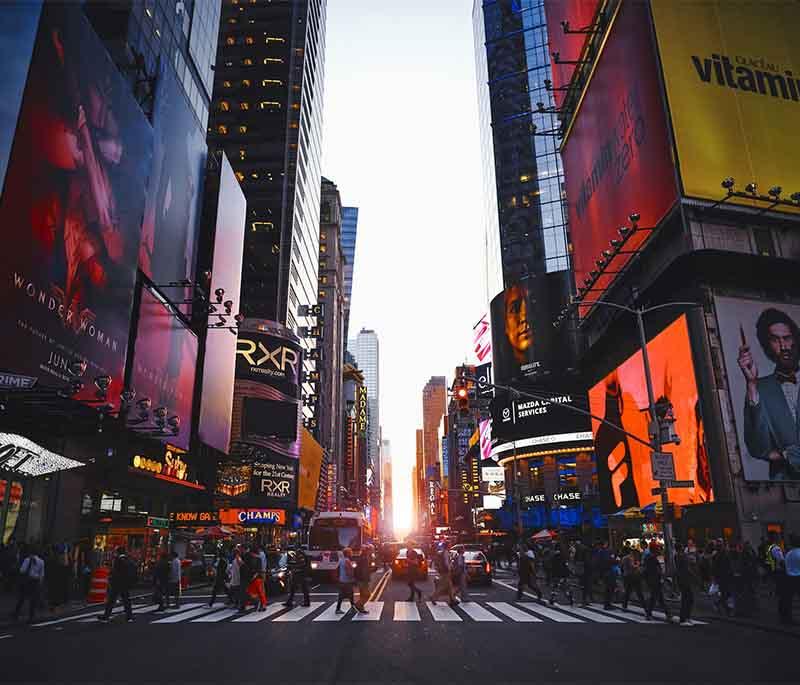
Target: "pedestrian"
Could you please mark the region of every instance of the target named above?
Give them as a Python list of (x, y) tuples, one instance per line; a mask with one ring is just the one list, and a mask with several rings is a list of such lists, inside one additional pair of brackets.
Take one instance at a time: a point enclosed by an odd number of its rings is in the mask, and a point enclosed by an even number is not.
[(719, 589), (720, 599), (720, 607), (727, 615), (731, 615), (733, 608), (733, 572), (732, 565), (727, 543), (721, 540), (717, 540), (716, 549), (712, 562), (712, 576)]
[(616, 586), (615, 561), (608, 547), (608, 541), (602, 541), (594, 557), (594, 563), (597, 574), (602, 580), (604, 589), (604, 609), (609, 610), (614, 609), (613, 602)]
[(660, 561), (658, 557), (658, 548), (657, 543), (651, 542), (649, 549), (649, 553), (644, 560), (644, 579), (648, 587), (649, 595), (648, 603), (645, 608), (647, 620), (652, 620), (652, 612), (657, 603), (664, 613), (668, 622), (672, 621), (670, 611), (666, 604), (663, 594), (662, 584), (663, 580), (663, 573)]
[(18, 574), (18, 599), (13, 616), (17, 621), (25, 601), (29, 601), (29, 621), (32, 622), (40, 601), (42, 585), (45, 577), (45, 564), (35, 548), (31, 547), (20, 554), (23, 558)]
[(239, 608), (242, 606), (241, 577), (241, 570), (243, 563), (241, 551), (237, 545), (233, 552), (233, 557), (229, 565), (229, 571), (230, 583), (229, 592), (235, 608)]
[(420, 553), (410, 545), (407, 549), (406, 560), (407, 558), (407, 584), (409, 588), (410, 595), (408, 601), (421, 600), (422, 596), (421, 590), (416, 586), (416, 582), (420, 575), (419, 570)]
[(254, 574), (254, 570), (252, 560), (252, 556), (249, 548), (245, 548), (241, 557), (240, 574), (240, 589), (239, 608), (243, 611), (247, 609), (249, 602), (248, 588), (250, 587)]
[(295, 549), (288, 552), (288, 565), (290, 573), (290, 588), (287, 602), (284, 605), (290, 609), (293, 605), (294, 596), (297, 588), (300, 587), (303, 594), (303, 607), (310, 607), (310, 600), (308, 580), (308, 559), (301, 547), (298, 545)]
[(593, 600), (593, 561), (592, 550), (589, 544), (582, 543), (579, 551), (576, 555), (579, 560), (579, 568), (581, 572), (582, 606), (588, 606)]
[(528, 587), (535, 592), (540, 601), (542, 598), (543, 594), (537, 583), (535, 554), (532, 548), (527, 545), (524, 542), (520, 544), (519, 555), (519, 576), (517, 592), (517, 600), (521, 600), (523, 596), (523, 588)]
[(435, 606), (436, 600), (447, 594), (449, 604), (454, 606), (455, 600), (453, 586), (451, 575), (452, 568), (450, 552), (446, 544), (443, 543), (440, 548), (434, 559), (435, 570), (438, 576), (434, 592), (429, 599)]
[(110, 616), (118, 598), (122, 600), (127, 622), (132, 622), (134, 620), (130, 596), (130, 590), (134, 587), (137, 577), (136, 565), (128, 558), (124, 547), (119, 547), (117, 551), (110, 576), (107, 599), (103, 615), (97, 617), (99, 621), (106, 622), (110, 621)]
[(681, 603), (679, 621), (682, 624), (693, 625), (691, 619), (691, 615), (694, 602), (693, 583), (694, 573), (690, 558), (685, 549), (678, 547), (676, 551), (675, 564), (676, 568), (675, 573), (678, 588), (681, 594)]
[(166, 606), (169, 607), (170, 596), (174, 596), (175, 600), (174, 605), (177, 609), (180, 605), (181, 587), (181, 578), (182, 572), (181, 561), (176, 551), (173, 551), (171, 555), (169, 573), (169, 578), (167, 588)]
[(789, 539), (789, 551), (783, 556), (782, 565), (782, 573), (779, 579), (779, 594), (778, 605), (780, 622), (784, 625), (796, 625), (791, 612), (793, 600), (796, 595), (800, 596), (800, 536), (792, 534)]
[(371, 572), (370, 558), (371, 548), (369, 545), (364, 545), (356, 563), (355, 576), (359, 591), (359, 600), (356, 604), (356, 609), (359, 613), (364, 614), (368, 613), (366, 606), (370, 592), (369, 587)]
[(208, 607), (212, 607), (216, 599), (218, 593), (222, 592), (227, 595), (230, 603), (234, 601), (229, 589), (229, 575), (228, 568), (229, 564), (222, 553), (218, 552), (214, 564), (214, 582), (211, 599)]
[(341, 608), (342, 601), (346, 599), (350, 602), (351, 608), (355, 608), (354, 593), (354, 585), (355, 579), (352, 558), (352, 550), (347, 546), (342, 552), (338, 565), (338, 574), (339, 592), (337, 602), (336, 611), (337, 615), (342, 613)]
[(468, 601), (468, 582), (466, 564), (464, 557), (464, 547), (460, 546), (452, 563), (452, 579), (454, 590), (454, 594), (458, 595), (459, 601), (463, 602)]
[(167, 608), (169, 597), (170, 567), (171, 567), (169, 556), (165, 550), (161, 554), (155, 566), (153, 574), (154, 588), (154, 600), (159, 605), (157, 611), (163, 611)]
[(627, 610), (631, 595), (635, 593), (643, 609), (647, 606), (642, 589), (642, 581), (640, 564), (633, 547), (629, 546), (621, 560), (621, 569), (624, 589), (623, 610)]
[(262, 558), (258, 547), (252, 549), (248, 556), (247, 561), (251, 573), (250, 581), (246, 588), (245, 609), (250, 598), (256, 599), (256, 611), (266, 611), (267, 599), (265, 589), (265, 571), (262, 570), (263, 567)]
[(550, 560), (551, 583), (550, 588), (550, 597), (549, 601), (551, 605), (555, 604), (558, 593), (563, 593), (569, 605), (573, 605), (573, 598), (568, 579), (569, 577), (569, 571), (560, 544), (555, 544)]

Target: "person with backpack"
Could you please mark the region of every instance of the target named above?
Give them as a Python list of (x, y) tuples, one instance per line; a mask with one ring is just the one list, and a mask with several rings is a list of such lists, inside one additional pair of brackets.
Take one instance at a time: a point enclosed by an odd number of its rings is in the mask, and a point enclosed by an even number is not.
[(17, 621), (25, 601), (29, 601), (29, 621), (32, 622), (41, 597), (41, 589), (45, 576), (45, 563), (34, 548), (30, 548), (27, 553), (23, 553), (23, 560), (18, 573), (19, 592), (17, 604), (13, 616)]
[(106, 604), (104, 614), (97, 618), (103, 622), (108, 622), (112, 611), (118, 598), (122, 599), (127, 621), (132, 623), (134, 619), (129, 591), (136, 585), (137, 573), (135, 564), (127, 556), (125, 548), (121, 547), (117, 549), (117, 555), (112, 567)]
[(435, 589), (430, 598), (431, 603), (436, 605), (436, 600), (447, 594), (449, 604), (453, 605), (455, 601), (453, 585), (451, 574), (452, 568), (450, 552), (446, 544), (442, 544), (434, 559), (434, 567), (437, 572), (438, 576)]

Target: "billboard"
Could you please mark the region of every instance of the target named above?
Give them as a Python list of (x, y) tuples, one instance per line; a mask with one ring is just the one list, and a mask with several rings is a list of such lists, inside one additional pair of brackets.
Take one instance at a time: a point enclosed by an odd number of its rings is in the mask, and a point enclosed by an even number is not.
[[(560, 107), (564, 100), (565, 91), (558, 90), (569, 85), (576, 67), (574, 64), (564, 64), (563, 61), (574, 62), (580, 58), (584, 45), (590, 35), (574, 32), (592, 25), (601, 0), (543, 0), (547, 26), (547, 35), (549, 42), (549, 53), (559, 53), (559, 64), (554, 59), (551, 63), (552, 73), (553, 95), (556, 107)], [(562, 22), (568, 22), (571, 33), (566, 33), (562, 27)]]
[[(592, 420), (601, 506), (606, 513), (629, 507), (642, 507), (655, 502), (659, 497), (651, 493), (660, 483), (652, 478), (650, 448), (632, 439), (613, 426), (617, 427), (648, 442), (648, 398), (641, 351), (624, 361), (591, 389), (589, 394), (591, 413), (614, 425)], [(669, 490), (671, 501), (682, 505), (712, 502), (713, 495), (702, 419), (686, 316), (682, 315), (647, 344), (656, 401), (664, 398), (673, 403), (675, 426), (681, 444), (664, 445), (663, 451), (672, 453), (677, 480), (692, 480), (694, 487)]]
[(323, 458), (323, 448), (305, 428), (302, 428), (301, 449), (299, 469), (299, 481), (298, 508), (304, 508), (310, 510), (316, 510), (316, 504)]
[(254, 454), (253, 459), (246, 462), (232, 460), (223, 462), (218, 466), (215, 496), (255, 506), (274, 506), (295, 508), (298, 495), (298, 460), (272, 455)]
[[(234, 314), (239, 311), (243, 254), (243, 246), (247, 207), (245, 198), (224, 151), (221, 160), (217, 198), (214, 243), (210, 292), (223, 288), (224, 299), (233, 301), (231, 310)], [(237, 338), (223, 327), (217, 328), (212, 327), (207, 331), (203, 369), (203, 375), (198, 434), (200, 439), (206, 444), (225, 453), (229, 451), (233, 399)]]
[(48, 5), (42, 16), (0, 204), (0, 236), (7, 248), (0, 256), (0, 321), (4, 330), (2, 370), (39, 377), (44, 385), (60, 386), (72, 378), (67, 371), (74, 360), (86, 360), (85, 387), (75, 396), (80, 399), (95, 398), (94, 378), (110, 376), (108, 400), (117, 406), (122, 388), (136, 275), (137, 255), (147, 179), (151, 162), (152, 130), (127, 86), (78, 6)]
[(557, 272), (548, 274), (532, 275), (529, 279), (511, 285), (493, 299), (491, 303), (491, 320), (493, 355), (492, 368), (495, 383), (503, 384), (525, 380), (539, 380), (561, 371), (569, 362), (567, 354), (568, 348), (561, 339), (566, 333), (554, 330), (552, 323), (566, 304), (569, 293), (568, 272)]
[(773, 480), (800, 480), (800, 405), (798, 401), (798, 364), (800, 360), (800, 305), (715, 296), (718, 325), (745, 479), (750, 481)]
[[(796, 124), (800, 111), (800, 45), (797, 40), (797, 5), (790, 2), (745, 2), (654, 0), (652, 8), (674, 131), (684, 193), (688, 196), (717, 201), (725, 194), (720, 182), (727, 177), (734, 177), (741, 191), (751, 180), (760, 183), (763, 194), (770, 186), (781, 186), (787, 194), (800, 190), (800, 169), (796, 163), (800, 153), (800, 136)], [(747, 199), (731, 198), (731, 202), (751, 204)]]
[[(621, 5), (562, 148), (576, 284), (582, 287), (612, 238), (619, 238), (618, 228), (629, 223), (629, 214), (640, 214), (639, 226), (655, 227), (674, 204), (677, 194), (667, 124), (662, 102), (656, 58), (648, 26), (649, 22), (647, 4), (640, 2), (626, 2)], [(649, 233), (641, 232), (632, 234), (625, 247), (625, 252), (635, 250)], [(597, 299), (615, 277), (610, 274), (599, 279), (592, 299)], [(630, 254), (620, 254), (610, 263), (610, 271), (619, 271), (630, 258)]]
[[(171, 68), (162, 66), (155, 99), (153, 164), (149, 181), (139, 252), (139, 268), (158, 285), (185, 280), (193, 281), (194, 277), (206, 155), (205, 137)], [(169, 296), (175, 300), (189, 299), (191, 290), (169, 289)]]
[(136, 392), (137, 401), (147, 397), (151, 400), (152, 412), (162, 407), (166, 409), (169, 417), (177, 417), (177, 433), (165, 434), (163, 440), (188, 450), (191, 430), (192, 407), (198, 348), (197, 337), (178, 317), (163, 300), (147, 288), (142, 288), (140, 312), (134, 347), (131, 375), (129, 384)]
[(473, 328), (472, 350), (477, 364), (491, 363), (492, 355), (492, 344), (489, 312), (483, 314), (480, 319)]

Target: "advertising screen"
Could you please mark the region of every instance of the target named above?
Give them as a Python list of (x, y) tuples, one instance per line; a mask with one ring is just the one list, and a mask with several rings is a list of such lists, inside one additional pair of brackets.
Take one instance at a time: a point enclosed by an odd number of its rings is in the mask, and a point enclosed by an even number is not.
[(166, 433), (164, 439), (183, 449), (188, 449), (190, 439), (193, 397), (198, 347), (197, 338), (167, 306), (163, 301), (147, 288), (143, 288), (139, 319), (134, 348), (130, 385), (136, 392), (137, 401), (148, 397), (151, 401), (153, 415), (160, 406), (166, 408), (169, 417), (178, 417), (178, 434)]
[[(210, 291), (224, 290), (224, 300), (232, 300), (231, 310), (235, 315), (240, 309), (241, 278), (243, 255), (243, 246), (247, 207), (246, 200), (227, 158), (223, 152), (221, 163), (217, 199), (216, 222)], [(229, 451), (235, 373), (237, 338), (226, 329), (211, 327), (207, 332), (205, 353), (203, 365), (203, 389), (200, 406), (199, 437), (204, 443), (225, 453)]]
[(490, 363), (492, 358), (492, 344), (489, 314), (487, 311), (473, 327), (472, 350), (477, 364)]
[[(800, 46), (797, 39), (798, 27), (796, 2), (743, 2), (667, 0), (654, 0), (652, 8), (676, 142), (684, 193), (689, 196), (718, 201), (726, 192), (719, 186), (724, 178), (733, 176), (740, 191), (749, 181), (759, 183), (762, 195), (770, 186), (781, 186), (787, 194), (800, 190), (800, 132), (796, 129), (800, 111)], [(732, 202), (750, 204), (750, 200), (731, 198)], [(791, 208), (775, 207), (776, 211), (798, 211)]]
[[(602, 509), (607, 512), (629, 507), (642, 507), (655, 502), (659, 497), (651, 493), (660, 483), (652, 478), (650, 450), (647, 446), (629, 437), (613, 426), (618, 426), (644, 441), (648, 440), (648, 399), (641, 352), (636, 352), (592, 388), (589, 395), (592, 414), (602, 418), (613, 425), (593, 421), (598, 480)], [(670, 501), (680, 504), (697, 504), (711, 501), (713, 497), (709, 466), (686, 317), (682, 315), (647, 344), (656, 401), (666, 399), (672, 403), (676, 421), (674, 426), (681, 443), (665, 445), (662, 450), (673, 454), (676, 480), (692, 480), (695, 487), (670, 489)]]
[(716, 312), (745, 479), (753, 481), (770, 480), (800, 480), (800, 410), (797, 375), (800, 358), (800, 305), (721, 297), (715, 297)]
[(567, 349), (562, 343), (563, 329), (560, 333), (553, 328), (552, 324), (568, 299), (567, 271), (533, 276), (527, 280), (510, 286), (491, 301), (491, 308), (493, 355), (492, 370), (495, 382), (501, 384), (528, 379), (541, 379), (561, 370), (568, 363), (566, 355)]
[(248, 461), (227, 461), (220, 464), (217, 470), (217, 481), (215, 491), (216, 496), (254, 506), (283, 506), (292, 508), (296, 506), (298, 491), (298, 459), (281, 457), (261, 451), (251, 453)]
[(317, 494), (319, 486), (323, 453), (322, 447), (305, 428), (302, 428), (301, 449), (299, 472), (298, 507), (312, 510), (316, 509)]
[[(153, 163), (148, 188), (139, 254), (139, 268), (158, 285), (183, 280), (194, 281), (197, 239), (202, 198), (206, 152), (205, 133), (200, 127), (171, 68), (162, 68), (159, 76), (155, 102)], [(169, 294), (175, 300), (187, 299), (178, 295), (190, 294), (189, 290), (170, 289)]]
[(127, 351), (145, 188), (151, 162), (152, 130), (116, 68), (77, 5), (50, 5), (43, 11), (0, 205), (0, 235), (6, 247), (0, 255), (0, 321), (3, 331), (3, 370), (39, 377), (41, 385), (61, 386), (70, 380), (69, 365), (79, 359), (86, 360), (85, 386), (77, 398), (94, 398), (94, 378), (110, 375), (109, 402), (118, 405)]
[[(547, 25), (547, 34), (549, 42), (549, 53), (559, 53), (559, 62), (574, 62), (580, 58), (583, 47), (589, 36), (577, 31), (592, 25), (601, 0), (544, 0), (544, 7)], [(558, 89), (569, 85), (576, 66), (572, 64), (557, 63), (552, 59), (552, 70), (553, 96), (557, 107), (560, 107), (564, 99), (564, 91)], [(571, 33), (565, 33), (561, 23), (568, 22)]]
[[(582, 286), (613, 238), (619, 238), (618, 227), (629, 224), (629, 214), (638, 213), (640, 227), (653, 227), (662, 219), (675, 202), (677, 195), (667, 126), (659, 86), (659, 78), (652, 39), (647, 28), (649, 21), (646, 2), (624, 2), (621, 6), (562, 149), (576, 285)], [(625, 246), (625, 252), (635, 250), (649, 233), (640, 232), (632, 234)], [(614, 278), (613, 273), (598, 279), (593, 299), (598, 299)], [(630, 254), (619, 254), (609, 266), (608, 271), (619, 271), (628, 261)]]

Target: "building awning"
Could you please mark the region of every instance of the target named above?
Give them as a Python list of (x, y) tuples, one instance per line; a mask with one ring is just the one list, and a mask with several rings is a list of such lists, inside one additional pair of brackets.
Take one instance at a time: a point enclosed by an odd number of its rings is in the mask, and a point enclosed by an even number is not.
[(24, 476), (34, 477), (84, 466), (82, 462), (71, 459), (55, 453), (22, 436), (12, 433), (0, 433), (0, 469)]

